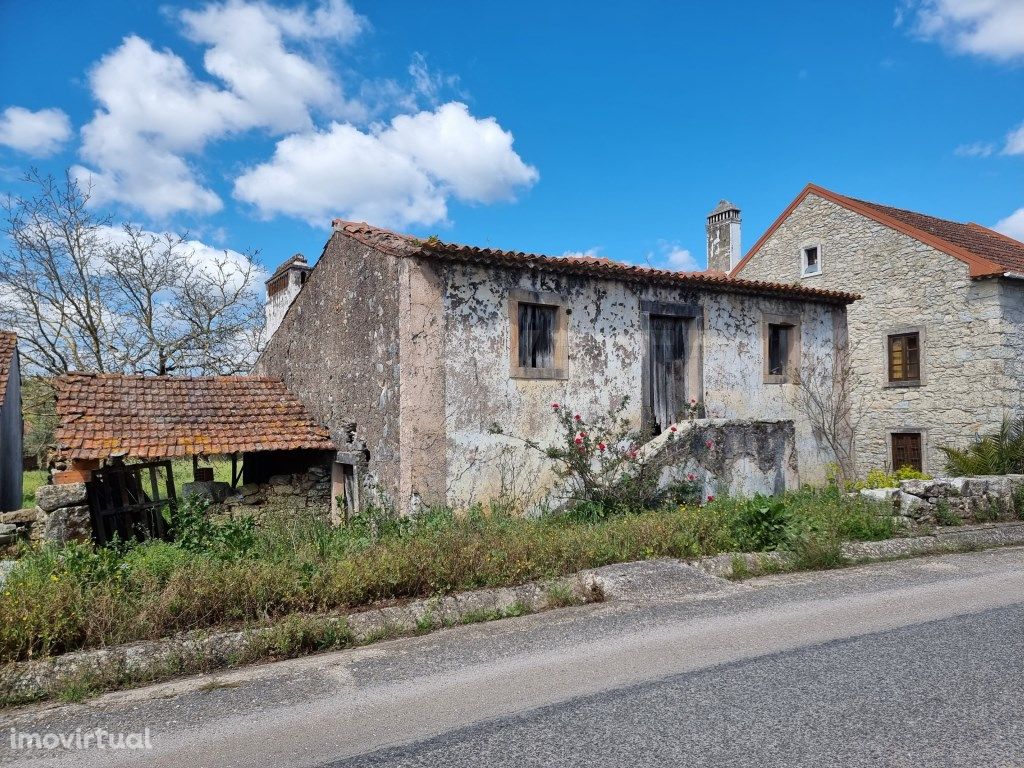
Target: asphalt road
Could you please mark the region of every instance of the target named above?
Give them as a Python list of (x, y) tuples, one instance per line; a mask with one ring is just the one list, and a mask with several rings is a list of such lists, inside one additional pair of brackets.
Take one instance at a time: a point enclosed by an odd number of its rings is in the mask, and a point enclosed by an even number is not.
[(672, 577), (672, 568), (644, 572), (625, 583), (610, 603), (441, 632), (360, 649), (114, 694), (81, 706), (30, 708), (0, 718), (0, 738), (9, 730), (66, 732), (97, 727), (134, 732), (150, 727), (154, 749), (143, 753), (14, 751), (0, 740), (0, 761), (16, 765), (296, 766), (498, 766), (623, 765), (782, 766), (1024, 766), (1024, 548), (871, 565), (834, 572), (769, 577), (739, 584)]

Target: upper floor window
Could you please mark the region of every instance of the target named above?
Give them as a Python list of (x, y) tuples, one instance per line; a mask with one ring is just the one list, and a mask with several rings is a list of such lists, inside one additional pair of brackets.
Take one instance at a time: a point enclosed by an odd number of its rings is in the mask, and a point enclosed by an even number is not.
[(541, 369), (554, 367), (555, 333), (557, 318), (557, 307), (524, 303), (518, 303), (518, 362), (520, 367), (525, 368)]
[(913, 383), (920, 382), (921, 377), (920, 352), (920, 332), (910, 332), (887, 336), (888, 362), (888, 380), (892, 383)]
[(805, 277), (809, 276), (821, 274), (821, 251), (819, 245), (804, 246), (801, 250), (801, 275)]

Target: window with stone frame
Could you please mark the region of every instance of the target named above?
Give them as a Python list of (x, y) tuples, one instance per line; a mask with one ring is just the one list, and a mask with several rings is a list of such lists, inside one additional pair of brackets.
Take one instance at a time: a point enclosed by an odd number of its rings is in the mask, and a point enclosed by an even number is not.
[(765, 315), (763, 328), (764, 362), (764, 381), (771, 384), (798, 383), (800, 363), (800, 322), (798, 317)]
[(567, 311), (558, 296), (529, 291), (513, 291), (510, 297), (509, 314), (511, 350), (511, 373), (514, 378), (541, 379), (563, 379), (567, 377), (566, 327)]
[(907, 332), (909, 333), (892, 334), (887, 337), (888, 363), (888, 379), (890, 383), (919, 383), (921, 379), (921, 349), (919, 332)]
[(821, 263), (821, 250), (818, 244), (803, 247), (801, 250), (801, 276), (806, 276), (820, 275), (822, 270)]
[(892, 462), (893, 468), (898, 470), (907, 467), (923, 473), (922, 436), (920, 432), (899, 432), (891, 434)]

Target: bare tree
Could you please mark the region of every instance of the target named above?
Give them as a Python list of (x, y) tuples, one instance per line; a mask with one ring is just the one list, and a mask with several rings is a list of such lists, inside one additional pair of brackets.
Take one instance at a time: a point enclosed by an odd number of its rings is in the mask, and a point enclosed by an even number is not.
[(32, 373), (57, 374), (77, 369), (106, 372), (192, 375), (245, 372), (251, 368), (262, 340), (263, 317), (259, 287), (260, 270), (250, 254), (201, 255), (182, 235), (151, 233), (130, 222), (114, 228), (107, 217), (98, 216), (88, 205), (91, 191), (69, 175), (61, 182), (32, 170), (24, 178), (34, 193), (26, 196), (9, 195), (4, 202), (6, 247), (0, 254), (0, 325), (19, 332), (22, 355)]
[(814, 435), (825, 444), (835, 457), (839, 478), (844, 484), (856, 480), (858, 473), (855, 449), (855, 441), (862, 413), (858, 405), (858, 378), (851, 364), (852, 353), (849, 344), (841, 343), (833, 351), (812, 353), (805, 358), (805, 367), (799, 386), (794, 388), (794, 404), (798, 411), (808, 422)]

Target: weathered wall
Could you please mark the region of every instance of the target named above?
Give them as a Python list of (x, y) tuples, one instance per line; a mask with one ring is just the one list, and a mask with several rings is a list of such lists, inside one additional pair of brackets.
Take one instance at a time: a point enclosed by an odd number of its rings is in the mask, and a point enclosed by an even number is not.
[(678, 433), (661, 435), (643, 449), (642, 459), (657, 461), (661, 455), (668, 460), (661, 478), (662, 485), (693, 479), (700, 486), (700, 498), (720, 495), (751, 497), (757, 494), (774, 495), (798, 488), (800, 483), (794, 425), (792, 421), (762, 421), (711, 419), (698, 419), (679, 424)]
[[(1001, 305), (1014, 306), (1020, 316), (1020, 290), (993, 280), (970, 280), (967, 265), (942, 252), (813, 194), (807, 196), (764, 244), (739, 277), (801, 283), (811, 287), (855, 291), (865, 297), (848, 308), (851, 360), (858, 382), (856, 398), (861, 415), (857, 446), (859, 470), (891, 465), (889, 434), (902, 430), (922, 432), (924, 471), (934, 474), (943, 471), (944, 461), (939, 445), (964, 445), (977, 434), (997, 427), (1006, 409), (1020, 405), (1020, 388), (1024, 381), (1022, 328), (1001, 311)], [(887, 383), (885, 340), (889, 332), (922, 328), (922, 383), (918, 386), (894, 386)], [(821, 246), (822, 272), (817, 276), (800, 278), (800, 247), (812, 244)]]
[(0, 512), (19, 509), (22, 504), (22, 456), (23, 436), (21, 404), (20, 374), (18, 356), (15, 352), (12, 361), (5, 393), (0, 392)]
[(363, 500), (394, 504), (399, 497), (399, 260), (336, 233), (329, 240), (322, 255), (257, 363), (256, 372), (282, 379), (316, 419), (330, 428), (332, 439), (339, 448), (347, 444), (346, 424), (355, 423), (357, 436), (366, 443), (372, 469)]
[[(589, 419), (607, 414), (629, 398), (625, 414), (636, 426), (640, 424), (646, 343), (641, 322), (641, 299), (702, 307), (702, 380), (695, 391), (703, 399), (708, 416), (725, 419), (745, 418), (798, 419), (791, 401), (792, 386), (763, 383), (762, 313), (795, 314), (801, 317), (803, 350), (832, 350), (836, 341), (836, 317), (842, 318), (841, 306), (721, 293), (635, 287), (624, 283), (514, 269), (448, 264), (437, 267), (444, 289), (445, 384), (444, 389), (448, 501), (467, 504), (503, 494), (518, 499), (524, 507), (536, 502), (552, 479), (544, 471), (545, 461), (523, 447), (523, 437), (551, 445), (557, 438), (557, 424), (549, 408), (552, 402), (564, 403)], [(508, 300), (512, 288), (559, 294), (570, 309), (568, 328), (569, 371), (567, 380), (531, 380), (511, 378)], [(795, 433), (802, 480), (809, 482), (824, 480), (824, 465), (829, 461), (804, 423)], [(503, 434), (489, 430), (496, 423)]]

